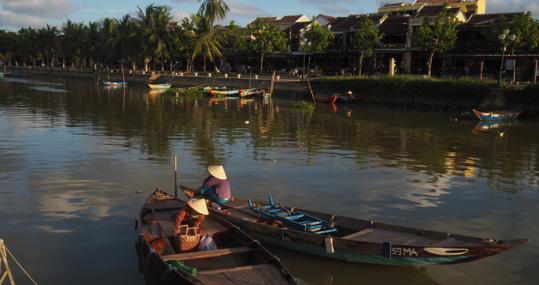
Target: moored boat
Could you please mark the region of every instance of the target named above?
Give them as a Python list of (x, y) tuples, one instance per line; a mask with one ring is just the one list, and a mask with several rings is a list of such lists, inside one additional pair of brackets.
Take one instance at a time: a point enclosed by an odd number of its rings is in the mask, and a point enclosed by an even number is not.
[(482, 121), (496, 121), (513, 120), (518, 119), (521, 113), (520, 111), (496, 111), (484, 112), (474, 109), (472, 109), (472, 110), (476, 117)]
[(171, 83), (148, 83), (148, 86), (153, 90), (162, 90), (169, 89), (173, 86), (172, 85)]
[(236, 89), (231, 90), (223, 89), (209, 89), (207, 92), (213, 96), (219, 97), (222, 96), (236, 96), (240, 95), (240, 90)]
[(239, 93), (240, 97), (244, 98), (245, 97), (250, 97), (258, 95), (264, 95), (264, 90), (256, 89), (257, 88), (252, 88), (250, 89), (243, 89), (239, 90)]
[(348, 262), (387, 265), (432, 265), (455, 264), (469, 262), (495, 255), (509, 250), (528, 241), (528, 239), (504, 240), (488, 239), (451, 234), (440, 232), (379, 223), (373, 220), (365, 220), (281, 206), (270, 200), (267, 206), (261, 206), (237, 199), (233, 202), (220, 210), (212, 209), (212, 212), (226, 219), (239, 226), (254, 237), (265, 243), (305, 253)]
[(163, 284), (223, 284), (227, 285), (238, 284), (298, 284), (279, 260), (260, 244), (239, 228), (218, 216), (211, 214), (202, 223), (199, 235), (201, 240), (212, 240), (212, 246), (207, 250), (199, 250), (201, 241), (197, 247), (196, 239), (192, 250), (180, 251), (185, 241), (182, 236), (175, 236), (174, 231), (175, 217), (180, 209), (187, 203), (157, 189), (147, 200), (140, 213), (137, 223), (139, 237), (136, 247), (142, 272)]
[(115, 88), (120, 87), (127, 86), (128, 82), (120, 81), (105, 81), (105, 80), (101, 83), (106, 87), (111, 87)]

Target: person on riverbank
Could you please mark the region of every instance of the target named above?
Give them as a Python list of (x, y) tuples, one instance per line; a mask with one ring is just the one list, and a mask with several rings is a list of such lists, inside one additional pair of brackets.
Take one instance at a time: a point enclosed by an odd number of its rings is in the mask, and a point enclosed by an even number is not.
[(227, 179), (227, 176), (223, 166), (221, 165), (213, 165), (208, 167), (208, 171), (209, 175), (204, 181), (202, 186), (196, 191), (188, 189), (183, 189), (184, 193), (189, 197), (195, 197), (204, 198), (219, 205), (223, 205), (229, 202), (232, 196), (231, 193), (231, 187)]
[(185, 225), (196, 228), (199, 233), (200, 226), (206, 217), (209, 213), (206, 203), (205, 199), (197, 199), (193, 198), (188, 201), (186, 206), (180, 209), (176, 217), (175, 222), (175, 231), (176, 235), (180, 234), (180, 227)]

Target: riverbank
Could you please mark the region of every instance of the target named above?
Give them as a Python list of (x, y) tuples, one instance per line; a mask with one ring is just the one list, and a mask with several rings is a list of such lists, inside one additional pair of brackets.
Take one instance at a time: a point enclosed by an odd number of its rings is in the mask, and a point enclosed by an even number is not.
[(441, 111), (453, 113), (469, 112), (472, 108), (499, 109), (515, 109), (523, 111), (523, 117), (530, 118), (539, 118), (539, 85), (519, 86), (506, 86), (498, 89), (495, 81), (483, 81), (468, 79), (444, 79), (426, 78), (414, 76), (396, 76), (394, 77), (331, 77), (313, 80), (312, 87), (320, 93), (331, 94), (335, 93), (344, 94), (350, 90), (365, 102), (403, 107), (412, 109)]
[[(457, 114), (470, 112), (472, 108), (493, 109), (514, 109), (523, 111), (522, 117), (527, 118), (539, 119), (539, 85), (519, 86), (515, 87), (509, 86), (498, 89), (494, 81), (482, 81), (470, 79), (443, 79), (427, 78), (416, 76), (397, 76), (393, 77), (329, 77), (310, 80), (313, 92), (318, 95), (343, 94), (350, 90), (364, 102), (376, 104), (400, 107), (416, 110), (439, 111)], [(269, 89), (271, 84), (271, 77), (267, 76), (228, 74), (196, 73), (190, 74), (165, 72), (163, 76), (177, 86), (185, 87), (204, 86), (224, 86), (236, 88), (250, 88)], [(54, 76), (84, 78), (95, 80), (122, 80), (122, 75), (117, 71), (109, 75), (96, 72), (91, 70), (83, 71), (78, 71), (59, 69), (42, 69), (12, 68), (8, 71), (15, 73), (23, 73), (27, 76)], [(276, 95), (282, 97), (303, 98), (310, 101), (310, 92), (306, 82), (293, 77), (279, 78), (275, 82)], [(149, 73), (139, 73), (125, 73), (126, 80), (132, 83), (145, 84), (150, 77)]]

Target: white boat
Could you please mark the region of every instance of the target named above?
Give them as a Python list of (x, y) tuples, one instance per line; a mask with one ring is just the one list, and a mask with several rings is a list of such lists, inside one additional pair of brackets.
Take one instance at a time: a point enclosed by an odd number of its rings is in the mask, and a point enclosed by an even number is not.
[(163, 90), (168, 89), (172, 87), (172, 85), (171, 83), (155, 84), (149, 83), (148, 86), (153, 90)]

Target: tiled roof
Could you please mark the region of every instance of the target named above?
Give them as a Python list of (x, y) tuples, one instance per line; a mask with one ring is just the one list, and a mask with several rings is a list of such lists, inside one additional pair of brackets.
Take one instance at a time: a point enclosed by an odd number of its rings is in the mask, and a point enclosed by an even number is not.
[(459, 0), (416, 0), (415, 3), (418, 4), (438, 4), (455, 3), (460, 3), (465, 1)]
[(383, 22), (383, 23), (379, 25), (379, 31), (385, 35), (390, 36), (394, 36), (405, 35), (407, 31), (407, 24), (411, 17), (409, 16), (392, 16), (388, 18)]
[(428, 17), (435, 17), (437, 16), (445, 10), (447, 11), (449, 15), (453, 15), (457, 14), (460, 10), (460, 8), (447, 8), (443, 5), (435, 5), (431, 6), (426, 6), (419, 10), (419, 11), (415, 16), (415, 18)]
[(504, 19), (509, 22), (513, 21), (516, 16), (523, 15), (523, 11), (518, 13), (507, 13), (485, 14), (475, 14), (471, 16), (465, 24), (461, 25), (462, 28), (485, 27), (489, 26), (493, 23)]
[(342, 32), (351, 31), (359, 27), (362, 22), (367, 19), (371, 19), (375, 24), (378, 24), (380, 20), (385, 16), (381, 14), (369, 14), (367, 15), (352, 15), (345, 17), (338, 17), (333, 20), (329, 25), (331, 25), (331, 30), (335, 32)]

